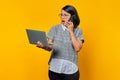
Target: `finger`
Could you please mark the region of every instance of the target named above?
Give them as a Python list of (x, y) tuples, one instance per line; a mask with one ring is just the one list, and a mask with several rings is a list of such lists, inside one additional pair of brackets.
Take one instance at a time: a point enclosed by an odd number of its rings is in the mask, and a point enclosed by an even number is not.
[(39, 41), (37, 41), (37, 44), (42, 43)]
[(70, 25), (73, 25), (73, 22), (69, 22)]
[(65, 23), (70, 25), (71, 22), (67, 22)]
[(64, 25), (68, 27), (70, 25), (68, 24)]
[(38, 40), (36, 46), (38, 47), (42, 47), (44, 45), (39, 41)]
[(69, 26), (71, 24), (68, 22), (66, 22), (65, 26)]

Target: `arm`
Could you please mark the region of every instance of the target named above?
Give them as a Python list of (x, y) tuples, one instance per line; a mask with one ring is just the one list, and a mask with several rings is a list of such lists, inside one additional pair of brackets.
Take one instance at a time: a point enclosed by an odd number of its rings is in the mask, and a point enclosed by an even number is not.
[(74, 27), (73, 22), (69, 22), (65, 25), (68, 27), (68, 31), (69, 31), (72, 42), (74, 48), (76, 52), (80, 51), (80, 49), (81, 49), (83, 45), (82, 40), (78, 40), (75, 35), (73, 31), (73, 25)]
[(82, 41), (83, 40), (78, 40), (74, 34), (73, 31), (70, 31), (70, 35), (73, 45), (74, 48), (76, 52), (80, 51), (80, 49), (81, 49), (83, 44)]

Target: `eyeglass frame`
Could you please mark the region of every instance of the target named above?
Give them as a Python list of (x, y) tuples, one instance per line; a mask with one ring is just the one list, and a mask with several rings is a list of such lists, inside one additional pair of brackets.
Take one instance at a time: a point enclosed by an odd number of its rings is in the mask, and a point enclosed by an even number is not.
[(60, 14), (57, 15), (61, 17), (62, 17), (62, 16), (66, 18), (67, 17), (70, 15), (60, 13)]

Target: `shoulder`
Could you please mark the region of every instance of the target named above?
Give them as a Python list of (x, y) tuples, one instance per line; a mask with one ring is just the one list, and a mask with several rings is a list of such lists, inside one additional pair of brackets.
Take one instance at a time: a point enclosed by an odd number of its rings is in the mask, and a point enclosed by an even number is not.
[(51, 28), (51, 30), (59, 29), (61, 26), (61, 24), (56, 24), (58, 25), (53, 25)]
[(55, 24), (57, 25), (53, 25), (52, 28), (57, 28), (61, 26), (61, 24)]
[(75, 30), (76, 33), (79, 33), (80, 32), (81, 34), (82, 30), (82, 29), (77, 27)]

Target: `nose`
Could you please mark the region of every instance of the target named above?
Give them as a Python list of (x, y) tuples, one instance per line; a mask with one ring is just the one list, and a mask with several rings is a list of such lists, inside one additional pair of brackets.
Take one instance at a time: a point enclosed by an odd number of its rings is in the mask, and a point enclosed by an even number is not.
[(65, 19), (65, 17), (63, 16), (61, 16), (61, 19)]

